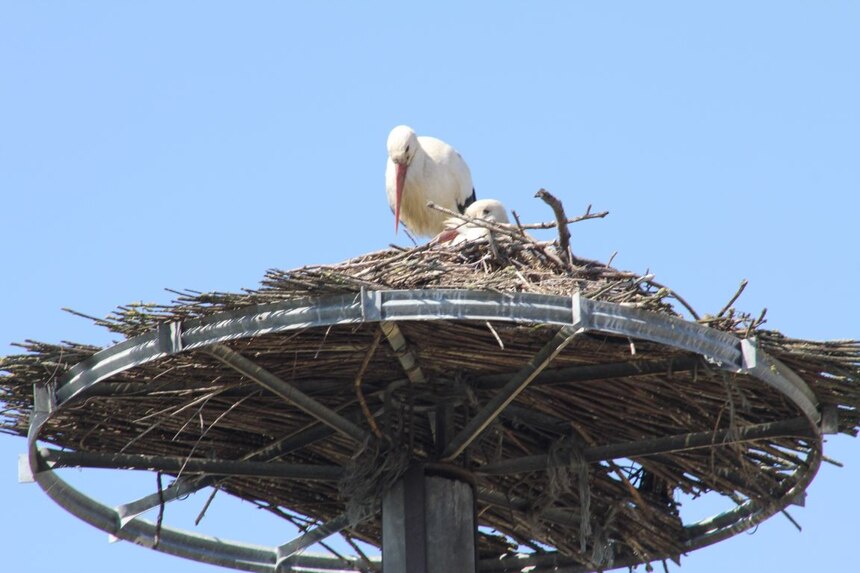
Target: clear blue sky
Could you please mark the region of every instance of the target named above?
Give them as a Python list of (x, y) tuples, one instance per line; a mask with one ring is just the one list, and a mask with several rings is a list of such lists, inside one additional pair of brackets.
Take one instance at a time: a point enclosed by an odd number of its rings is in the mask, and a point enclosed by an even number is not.
[[(720, 2), (707, 7), (686, 2), (542, 3), (307, 3), (299, 9), (280, 2), (4, 2), (0, 8), (0, 254), (0, 353), (17, 352), (6, 344), (27, 338), (109, 344), (111, 336), (59, 309), (64, 306), (101, 317), (121, 303), (170, 300), (163, 287), (224, 291), (255, 286), (266, 269), (338, 261), (397, 242), (383, 187), (386, 134), (400, 122), (453, 144), (470, 164), (479, 197), (500, 199), (529, 222), (550, 219), (546, 206), (531, 197), (540, 186), (555, 192), (573, 215), (590, 203), (611, 216), (574, 227), (573, 249), (583, 256), (605, 260), (617, 250), (614, 265), (637, 272), (649, 269), (703, 312), (719, 311), (744, 277), (751, 283), (737, 306), (754, 313), (768, 307), (768, 325), (796, 338), (860, 338), (860, 263), (856, 214), (860, 205), (860, 6), (852, 2)], [(791, 510), (804, 529), (801, 535), (780, 515), (749, 533), (684, 558), (683, 572), (737, 571), (849, 571), (860, 505), (860, 440), (830, 438), (825, 452), (847, 464), (842, 470), (825, 465), (809, 492), (807, 507)], [(37, 571), (211, 572), (220, 570), (123, 543), (107, 545), (105, 535), (60, 510), (34, 485), (16, 484), (16, 458), (25, 440), (0, 435), (0, 497), (6, 517), (0, 523), (3, 569)], [(290, 537), (282, 524), (248, 508), (218, 498), (198, 531), (270, 545)], [(93, 472), (72, 472), (72, 478), (113, 504), (153, 490), (154, 480), (122, 486)], [(191, 498), (190, 518), (168, 513), (167, 522), (188, 528), (204, 500)]]

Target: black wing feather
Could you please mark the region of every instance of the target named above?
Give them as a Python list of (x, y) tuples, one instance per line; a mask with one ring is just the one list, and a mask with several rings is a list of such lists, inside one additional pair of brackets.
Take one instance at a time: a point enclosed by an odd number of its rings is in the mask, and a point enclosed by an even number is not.
[(468, 198), (467, 197), (463, 204), (458, 204), (457, 206), (460, 213), (464, 213), (465, 209), (469, 206), (476, 201), (476, 195), (474, 187), (471, 194)]

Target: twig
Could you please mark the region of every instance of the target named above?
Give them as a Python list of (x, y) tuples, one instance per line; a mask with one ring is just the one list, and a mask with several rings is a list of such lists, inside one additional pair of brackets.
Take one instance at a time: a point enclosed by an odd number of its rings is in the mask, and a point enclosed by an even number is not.
[(493, 335), (498, 343), (501, 349), (505, 349), (504, 344), (500, 337), (496, 331), (493, 327), (490, 321), (485, 321), (486, 325)]
[(330, 325), (326, 330), (313, 358), (316, 360), (319, 356), (319, 355), (323, 348), (327, 340), (332, 327)]
[[(408, 249), (395, 256), (382, 261), (382, 262), (374, 264), (355, 274), (354, 277), (358, 278), (370, 272), (374, 272), (384, 266), (389, 265), (400, 260), (424, 251), (430, 248), (432, 244), (428, 243), (413, 249)], [(401, 251), (401, 247), (394, 247)]]
[(428, 201), (427, 207), (431, 209), (439, 211), (467, 223), (471, 223), (476, 226), (485, 228), (495, 232), (515, 238), (521, 241), (523, 240), (535, 244), (539, 243), (527, 235), (523, 235), (511, 225), (507, 224), (498, 223), (494, 221), (472, 217), (468, 215), (455, 212)]
[[(567, 225), (591, 219), (604, 218), (609, 214), (609, 210), (597, 213), (591, 213), (587, 212), (586, 214), (569, 219), (566, 220)], [(542, 223), (528, 224), (520, 226), (523, 229), (549, 229), (557, 227), (557, 222), (544, 222)]]
[(162, 472), (158, 471), (156, 475), (157, 481), (157, 486), (159, 501), (159, 509), (154, 536), (154, 548), (158, 548), (161, 538), (161, 534), (165, 505), (162, 480)]
[(563, 261), (570, 264), (571, 260), (570, 245), (570, 240), (571, 236), (567, 224), (567, 219), (561, 201), (541, 187), (535, 195), (535, 197), (539, 198), (549, 205), (555, 213), (559, 236), (560, 255)]
[(611, 267), (613, 261), (616, 256), (617, 256), (618, 252), (616, 249), (611, 255), (608, 261), (605, 266), (607, 267)]
[(522, 235), (525, 236), (526, 234), (523, 225), (522, 225), (518, 214), (515, 210), (511, 210), (511, 212), (516, 222), (518, 228)]
[(368, 406), (365, 398), (361, 389), (362, 378), (367, 370), (368, 366), (380, 343), (383, 333), (381, 329), (378, 329), (371, 345), (366, 354), (354, 381), (354, 388), (363, 413), (364, 414), (373, 433), (378, 438), (382, 438), (383, 436)]
[(205, 503), (194, 522), (196, 527), (201, 522), (216, 495), (220, 490), (220, 485), (214, 487), (212, 492)]
[(717, 315), (718, 318), (723, 316), (740, 296), (746, 287), (748, 283), (747, 279), (743, 279), (737, 291), (734, 295), (729, 301), (720, 311)]
[[(460, 220), (458, 227), (466, 224), (471, 223), (493, 230), (498, 230), (502, 229), (502, 224), (489, 220), (471, 216), (464, 213), (455, 212), (432, 202), (428, 202), (426, 207), (441, 212), (450, 216), (451, 218)], [(509, 229), (508, 230), (508, 234), (518, 235)]]
[(350, 545), (364, 563), (368, 571), (378, 572), (382, 570), (374, 563), (369, 559), (365, 553), (355, 541), (348, 535), (341, 533), (341, 537)]
[(783, 509), (782, 508), (781, 512), (797, 529), (800, 532), (802, 532), (802, 528), (798, 522), (789, 514), (787, 510)]
[(688, 302), (673, 290), (658, 282), (651, 280), (647, 283), (659, 289), (665, 289), (669, 296), (673, 297), (687, 309), (696, 321), (702, 320), (699, 315)]
[(503, 263), (506, 261), (506, 257), (503, 258), (498, 248), (496, 240), (491, 232), (486, 238), (488, 242), (490, 250), (495, 260)]
[(633, 287), (637, 286), (643, 282), (651, 282), (655, 276), (653, 273), (648, 273), (646, 270), (646, 274), (637, 278), (631, 285)]
[(105, 319), (101, 318), (97, 318), (69, 308), (63, 307), (61, 310), (73, 315), (89, 320), (99, 325), (105, 325), (110, 324)]
[(762, 325), (765, 321), (765, 317), (767, 310), (766, 306), (762, 310), (758, 318), (751, 322), (747, 329), (745, 334), (745, 338), (748, 338), (752, 332), (754, 330)]
[[(523, 245), (528, 245), (533, 248), (537, 256), (542, 256), (551, 261), (562, 269), (569, 270), (570, 266), (562, 261), (558, 256), (553, 253), (554, 248), (547, 248), (551, 243), (537, 241), (527, 234), (522, 234), (510, 224), (503, 224), (488, 220), (473, 217), (463, 214), (454, 212), (431, 202), (427, 202), (427, 207), (448, 214), (453, 218), (485, 228), (493, 232), (508, 236)], [(431, 241), (431, 245), (435, 244)]]
[[(223, 412), (207, 427), (202, 432), (191, 448), (184, 462), (176, 476), (177, 478), (181, 476), (187, 464), (193, 456), (197, 448), (208, 433), (213, 428), (226, 416), (232, 411), (243, 403), (248, 399), (257, 395), (257, 393), (255, 392), (244, 397), (232, 404)], [(202, 424), (202, 411), (203, 405), (197, 413), (200, 417), (201, 422)]]

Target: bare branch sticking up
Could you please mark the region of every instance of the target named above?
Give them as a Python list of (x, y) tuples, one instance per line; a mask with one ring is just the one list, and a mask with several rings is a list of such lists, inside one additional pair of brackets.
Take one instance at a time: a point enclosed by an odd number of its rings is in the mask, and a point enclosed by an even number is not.
[(742, 293), (746, 287), (748, 283), (747, 279), (743, 279), (741, 282), (737, 291), (734, 295), (729, 301), (720, 311), (717, 315), (717, 317), (722, 317), (731, 307), (736, 301)]
[(518, 213), (514, 210), (510, 210), (515, 220), (517, 226), (522, 235), (525, 236), (525, 232), (524, 228), (521, 223)]
[(542, 187), (534, 196), (539, 198), (549, 205), (554, 211), (558, 228), (559, 236), (560, 257), (569, 265), (573, 258), (570, 249), (570, 240), (571, 236), (567, 224), (567, 219), (561, 201), (544, 189)]

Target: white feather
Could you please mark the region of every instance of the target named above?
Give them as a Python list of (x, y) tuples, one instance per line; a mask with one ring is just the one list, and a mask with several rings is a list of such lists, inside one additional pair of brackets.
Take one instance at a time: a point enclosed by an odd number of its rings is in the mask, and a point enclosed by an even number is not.
[[(503, 204), (499, 201), (492, 199), (484, 199), (473, 202), (465, 211), (464, 215), (474, 218), (502, 224), (509, 224), (507, 212)], [(446, 219), (445, 225), (447, 229), (456, 229), (458, 235), (451, 240), (451, 244), (456, 245), (464, 242), (487, 238), (492, 230), (472, 222), (466, 222), (456, 217)]]
[(445, 214), (428, 208), (426, 203), (431, 202), (450, 210), (458, 211), (473, 194), (473, 186), (470, 171), (467, 164), (455, 149), (439, 139), (425, 136), (418, 137), (410, 127), (398, 126), (393, 129), (388, 138), (388, 157), (386, 169), (386, 190), (390, 207), (395, 210), (396, 163), (406, 163), (407, 169), (401, 201), (400, 219), (415, 235), (432, 236), (444, 230)]

